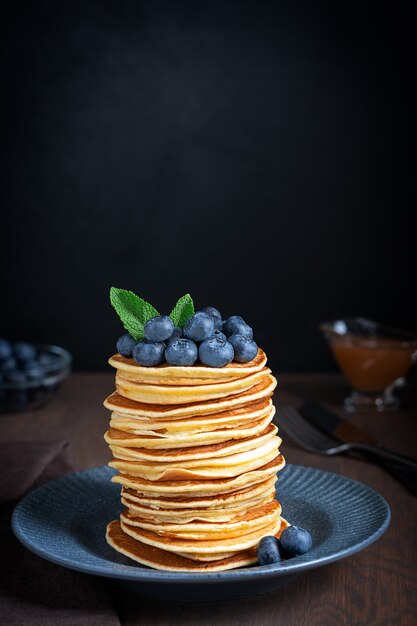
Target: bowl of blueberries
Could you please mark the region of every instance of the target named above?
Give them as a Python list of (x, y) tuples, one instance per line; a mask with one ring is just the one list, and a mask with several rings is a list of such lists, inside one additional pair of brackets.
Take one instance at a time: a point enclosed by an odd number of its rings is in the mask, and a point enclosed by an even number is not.
[(70, 374), (72, 358), (69, 352), (58, 346), (34, 344), (22, 341), (13, 343), (5, 339), (0, 339), (0, 413), (21, 411), (38, 408), (43, 405), (55, 394), (63, 380)]

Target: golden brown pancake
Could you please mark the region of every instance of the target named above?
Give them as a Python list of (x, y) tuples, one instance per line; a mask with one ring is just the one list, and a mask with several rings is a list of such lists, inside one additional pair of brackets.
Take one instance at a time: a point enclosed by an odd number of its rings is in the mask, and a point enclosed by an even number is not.
[(196, 385), (209, 384), (231, 380), (257, 372), (264, 368), (267, 360), (265, 353), (259, 348), (256, 356), (252, 361), (245, 363), (233, 362), (222, 368), (214, 368), (199, 364), (192, 367), (170, 366), (167, 362), (156, 367), (143, 367), (139, 365), (131, 358), (122, 357), (120, 354), (116, 354), (109, 359), (109, 364), (123, 374), (124, 378), (130, 380), (149, 384), (180, 385)]
[(177, 386), (156, 384), (137, 383), (126, 379), (118, 371), (116, 375), (116, 389), (122, 395), (135, 401), (148, 404), (179, 405), (191, 403), (206, 402), (212, 400), (220, 400), (234, 394), (238, 394), (247, 391), (256, 385), (264, 381), (274, 381), (270, 371), (267, 367), (262, 370), (234, 380), (220, 383), (200, 385)]
[(230, 397), (203, 402), (192, 402), (182, 403), (177, 406), (173, 405), (151, 404), (136, 401), (126, 397), (117, 392), (110, 395), (104, 402), (104, 406), (111, 410), (117, 410), (118, 413), (126, 413), (132, 415), (139, 415), (147, 417), (157, 418), (161, 416), (168, 417), (190, 416), (216, 414), (223, 411), (227, 411), (233, 408), (242, 407), (256, 400), (262, 399), (271, 395), (276, 386), (276, 379), (272, 376), (267, 376), (263, 381), (253, 386), (250, 390), (228, 396)]
[[(135, 561), (143, 565), (160, 570), (191, 572), (207, 572), (224, 571), (253, 564), (257, 561), (255, 549), (246, 550), (225, 558), (212, 561), (202, 562), (148, 545), (132, 538), (124, 533), (122, 529), (119, 521), (114, 521), (108, 524), (106, 537), (107, 541), (114, 549)], [(283, 529), (287, 527), (288, 523), (281, 517), (281, 524), (280, 529), (275, 535), (279, 537)]]

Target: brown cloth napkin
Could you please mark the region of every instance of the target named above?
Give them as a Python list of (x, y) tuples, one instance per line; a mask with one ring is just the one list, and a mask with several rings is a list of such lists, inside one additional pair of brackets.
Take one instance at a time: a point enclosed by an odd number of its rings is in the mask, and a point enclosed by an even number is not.
[(105, 581), (99, 578), (83, 574), (51, 563), (33, 554), (21, 545), (12, 532), (10, 525), (10, 517), (17, 500), (34, 488), (49, 480), (73, 471), (68, 442), (15, 442), (11, 443), (0, 443), (0, 623), (9, 626), (121, 626)]

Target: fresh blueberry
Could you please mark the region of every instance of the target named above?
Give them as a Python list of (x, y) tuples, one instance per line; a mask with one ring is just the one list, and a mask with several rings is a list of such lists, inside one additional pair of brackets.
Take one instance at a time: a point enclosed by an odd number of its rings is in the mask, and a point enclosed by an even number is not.
[(26, 376), (28, 380), (40, 380), (44, 377), (45, 373), (44, 369), (38, 360), (29, 360), (24, 365), (24, 369)]
[(283, 554), (285, 558), (290, 558), (301, 555), (309, 551), (312, 545), (312, 538), (309, 532), (306, 530), (296, 526), (290, 526), (281, 533), (280, 542)]
[(0, 371), (5, 372), (12, 371), (10, 370), (15, 370), (17, 367), (17, 362), (15, 358), (11, 357), (5, 360), (1, 361), (0, 362)]
[(12, 355), (12, 347), (9, 341), (8, 341), (4, 339), (0, 339), (0, 361), (5, 360), (11, 357)]
[(192, 340), (183, 338), (178, 338), (169, 342), (169, 343), (165, 351), (165, 359), (169, 364), (179, 366), (192, 366), (197, 359), (198, 351), (196, 344)]
[(268, 536), (264, 536), (260, 541), (257, 548), (257, 554), (258, 560), (261, 565), (267, 565), (275, 563), (282, 561), (282, 555), (280, 545), (278, 539), (274, 536), (270, 535)]
[(214, 317), (213, 316), (214, 326), (214, 330), (223, 331), (223, 322), (220, 318)]
[(212, 317), (206, 313), (202, 312), (197, 312), (188, 319), (184, 327), (183, 333), (185, 337), (194, 341), (202, 341), (211, 336), (214, 329), (214, 322)]
[(16, 342), (13, 347), (15, 356), (20, 362), (24, 362), (28, 360), (35, 359), (37, 354), (36, 348), (32, 345), (26, 342)]
[(229, 337), (234, 334), (240, 334), (248, 337), (252, 339), (253, 335), (253, 331), (244, 321), (240, 316), (232, 316), (227, 319), (224, 323), (223, 330), (227, 337)]
[(209, 306), (202, 309), (202, 312), (204, 312), (213, 317), (215, 317), (221, 320), (221, 315), (219, 311), (214, 307)]
[(246, 362), (250, 361), (254, 359), (258, 352), (258, 347), (256, 343), (250, 338), (246, 336), (239, 334), (234, 334), (230, 336), (228, 340), (232, 345), (234, 349), (234, 360), (241, 362)]
[(172, 333), (168, 340), (170, 342), (174, 340), (182, 337), (183, 332), (182, 328), (179, 327), (175, 325)]
[(220, 331), (215, 329), (212, 334), (210, 338), (216, 338), (221, 339), (227, 341), (227, 339), (223, 332)]
[(118, 338), (116, 346), (117, 350), (123, 357), (131, 357), (134, 348), (137, 342), (130, 334), (125, 334)]
[(223, 367), (233, 360), (234, 353), (232, 345), (224, 339), (220, 339), (216, 337), (210, 337), (202, 342), (199, 347), (199, 359), (204, 364), (213, 367)]
[(27, 378), (24, 372), (16, 370), (12, 371), (10, 371), (5, 374), (4, 377), (5, 382), (11, 384), (17, 384), (19, 385), (27, 382)]
[(145, 339), (150, 341), (159, 342), (167, 340), (172, 334), (174, 329), (174, 325), (170, 317), (165, 315), (160, 315), (153, 318), (146, 323), (144, 327), (144, 333)]
[(164, 359), (165, 344), (161, 342), (153, 342), (145, 339), (136, 344), (132, 354), (135, 361), (142, 366), (149, 367), (155, 366), (161, 363)]
[(50, 368), (54, 366), (58, 366), (60, 363), (61, 359), (58, 355), (52, 354), (48, 352), (43, 352), (39, 355), (38, 359), (40, 364), (45, 368)]

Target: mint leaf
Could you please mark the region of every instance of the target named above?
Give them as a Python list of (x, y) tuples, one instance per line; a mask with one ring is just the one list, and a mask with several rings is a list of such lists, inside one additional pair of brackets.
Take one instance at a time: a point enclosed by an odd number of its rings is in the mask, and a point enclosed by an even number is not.
[(110, 292), (110, 299), (111, 303), (122, 322), (125, 329), (138, 341), (144, 337), (143, 330), (147, 321), (160, 314), (155, 308), (132, 292), (125, 290), (111, 287)]
[(177, 302), (175, 306), (171, 312), (169, 316), (172, 320), (175, 326), (183, 327), (187, 321), (194, 313), (194, 303), (189, 293), (180, 298)]

